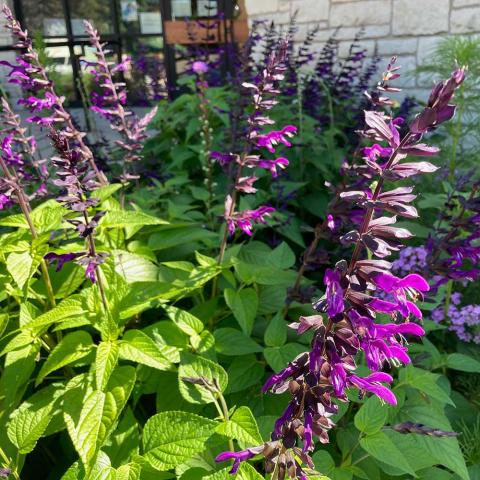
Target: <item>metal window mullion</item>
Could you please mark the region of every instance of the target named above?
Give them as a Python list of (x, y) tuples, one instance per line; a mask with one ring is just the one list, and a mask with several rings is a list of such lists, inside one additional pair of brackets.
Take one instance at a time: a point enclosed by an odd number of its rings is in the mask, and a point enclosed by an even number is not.
[(162, 21), (163, 48), (164, 50), (164, 61), (166, 76), (167, 78), (168, 94), (170, 98), (174, 98), (176, 95), (176, 87), (177, 77), (175, 55), (175, 50), (173, 46), (167, 44), (165, 34), (165, 21), (172, 21), (172, 15), (171, 0), (159, 0), (160, 9)]
[(80, 73), (79, 67), (75, 53), (74, 46), (75, 45), (74, 40), (73, 31), (71, 23), (71, 18), (69, 0), (61, 0), (64, 13), (65, 20), (67, 33), (67, 41), (70, 55), (73, 78), (75, 97), (75, 102), (81, 102), (82, 97), (78, 87), (78, 81)]

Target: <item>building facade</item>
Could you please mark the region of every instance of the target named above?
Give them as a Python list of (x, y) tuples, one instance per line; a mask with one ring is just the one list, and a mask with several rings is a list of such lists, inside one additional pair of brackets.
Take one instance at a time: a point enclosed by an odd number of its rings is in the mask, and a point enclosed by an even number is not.
[(431, 85), (431, 80), (414, 73), (415, 68), (426, 60), (440, 40), (448, 35), (473, 35), (480, 34), (480, 0), (245, 0), (249, 19), (261, 19), (272, 20), (279, 24), (287, 24), (292, 14), (297, 11), (298, 39), (304, 38), (307, 31), (317, 24), (320, 29), (316, 39), (320, 46), (338, 28), (337, 37), (340, 41), (340, 54), (345, 54), (356, 34), (363, 28), (364, 32), (361, 43), (371, 56), (376, 49), (384, 64), (392, 54), (398, 55), (400, 64), (406, 74), (401, 81), (405, 90), (414, 94), (425, 95), (425, 90)]

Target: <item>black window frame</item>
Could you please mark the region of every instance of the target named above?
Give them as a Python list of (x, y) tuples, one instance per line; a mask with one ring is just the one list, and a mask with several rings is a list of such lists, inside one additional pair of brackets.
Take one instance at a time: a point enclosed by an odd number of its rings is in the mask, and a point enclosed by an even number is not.
[[(172, 20), (172, 11), (171, 0), (158, 0), (162, 24), (161, 32), (148, 34), (138, 32), (130, 33), (121, 29), (120, 8), (120, 0), (98, 0), (102, 2), (108, 1), (112, 12), (113, 28), (111, 33), (99, 32), (102, 40), (115, 47), (118, 61), (121, 62), (124, 46), (133, 40), (152, 37), (163, 39), (163, 54), (166, 78), (169, 86), (169, 95), (174, 96), (176, 91), (177, 75), (175, 45), (168, 44), (165, 40), (165, 22)], [(70, 100), (70, 106), (75, 107), (83, 106), (81, 102), (82, 97), (78, 83), (81, 72), (78, 57), (75, 53), (75, 46), (83, 48), (89, 45), (89, 39), (73, 35), (71, 19), (70, 0), (61, 0), (66, 28), (66, 35), (56, 36), (43, 36), (45, 47), (68, 47), (72, 68), (74, 94), (75, 98)], [(225, 28), (228, 29), (229, 20), (233, 19), (236, 1), (232, 0), (217, 0), (217, 11), (225, 20)], [(25, 17), (22, 0), (13, 0), (13, 9), (16, 17), (24, 29), (29, 29), (28, 21)], [(198, 10), (198, 0), (191, 0), (192, 18), (196, 18)], [(0, 46), (0, 52), (16, 50), (13, 45)], [(67, 40), (61, 41), (54, 41), (59, 38)]]

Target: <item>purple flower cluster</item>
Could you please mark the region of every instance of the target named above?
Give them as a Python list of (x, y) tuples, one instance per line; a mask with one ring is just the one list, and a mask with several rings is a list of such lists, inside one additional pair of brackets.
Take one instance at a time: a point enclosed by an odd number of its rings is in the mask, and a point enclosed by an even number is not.
[(450, 304), (446, 312), (443, 305), (436, 308), (431, 314), (431, 319), (438, 323), (447, 323), (449, 330), (455, 333), (459, 339), (465, 342), (473, 342), (480, 345), (480, 305), (473, 304), (461, 306), (462, 295), (455, 291), (450, 297)]
[[(228, 452), (216, 457), (218, 461), (235, 458), (234, 472), (241, 461), (261, 452), (266, 459), (266, 472), (278, 469), (279, 478), (306, 478), (306, 473), (298, 462), (300, 458), (309, 468), (312, 464), (308, 454), (314, 449), (314, 436), (323, 444), (329, 441), (328, 431), (334, 426), (331, 418), (339, 409), (334, 399), (347, 402), (347, 388), (357, 388), (362, 396), (369, 391), (385, 402), (396, 405), (396, 397), (387, 386), (393, 379), (390, 375), (381, 371), (385, 364), (394, 365), (410, 362), (405, 336), (417, 337), (424, 334), (423, 329), (411, 319), (423, 316), (416, 303), (429, 288), (427, 281), (416, 273), (400, 277), (391, 274), (392, 264), (384, 259), (401, 248), (401, 241), (412, 236), (407, 230), (395, 227), (396, 217), (385, 216), (384, 211), (411, 218), (418, 216), (410, 203), (415, 197), (408, 187), (400, 187), (388, 192), (383, 192), (385, 180), (395, 181), (428, 171), (434, 171), (436, 167), (426, 162), (403, 162), (408, 155), (432, 155), (437, 151), (421, 143), (423, 134), (453, 115), (450, 101), (455, 90), (463, 81), (464, 71), (460, 69), (453, 73), (450, 79), (435, 86), (427, 108), (414, 119), (411, 129), (401, 138), (392, 117), (380, 111), (365, 111), (366, 130), (362, 134), (371, 141), (392, 149), (386, 161), (382, 163), (366, 158), (367, 165), (379, 176), (374, 191), (347, 191), (343, 196), (363, 210), (364, 214), (360, 227), (344, 236), (343, 243), (354, 243), (354, 249), (350, 261), (342, 260), (325, 273), (324, 282), (326, 289), (324, 296), (313, 304), (317, 315), (302, 318), (291, 326), (300, 335), (308, 330), (313, 333), (310, 351), (302, 353), (283, 370), (270, 378), (262, 390), (277, 393), (290, 392), (291, 400), (280, 418), (276, 421), (271, 441), (260, 447), (241, 452)], [(394, 57), (378, 86), (380, 92), (399, 91), (388, 83), (399, 76)], [(356, 358), (359, 351), (364, 353), (370, 374), (363, 378), (356, 374)], [(376, 323), (377, 314), (389, 314), (392, 323)], [(380, 105), (391, 105), (390, 99), (379, 95), (376, 102)], [(376, 258), (365, 258), (366, 250)]]
[[(97, 267), (105, 261), (107, 255), (103, 253), (96, 253), (94, 238), (95, 231), (99, 221), (103, 216), (105, 212), (97, 212), (90, 219), (89, 214), (90, 209), (98, 204), (98, 200), (89, 196), (90, 192), (98, 187), (94, 173), (83, 160), (81, 151), (71, 148), (68, 137), (63, 132), (59, 132), (52, 128), (50, 132), (50, 137), (59, 156), (51, 158), (56, 170), (57, 179), (53, 183), (65, 190), (64, 194), (56, 199), (72, 212), (76, 212), (75, 218), (68, 219), (69, 223), (73, 225), (80, 237), (87, 241), (88, 251), (63, 254), (50, 253), (45, 256), (46, 260), (57, 262), (57, 271), (61, 269), (65, 262), (73, 261), (86, 268), (86, 276), (94, 283), (98, 280)], [(81, 216), (79, 220), (77, 217), (79, 212)]]
[(397, 273), (404, 275), (424, 271), (427, 266), (427, 262), (428, 250), (423, 246), (418, 247), (406, 247), (400, 251), (398, 259), (393, 262), (393, 270)]
[(242, 155), (232, 154), (222, 154), (218, 152), (212, 152), (212, 156), (225, 164), (227, 160), (236, 162), (236, 168), (232, 192), (227, 195), (225, 202), (225, 212), (224, 217), (227, 224), (227, 231), (231, 236), (238, 228), (248, 235), (252, 235), (252, 224), (257, 223), (265, 223), (265, 217), (275, 210), (270, 206), (262, 206), (254, 210), (237, 211), (238, 193), (256, 193), (254, 183), (258, 179), (255, 175), (245, 176), (244, 172), (246, 168), (251, 169), (259, 168), (269, 171), (274, 178), (278, 176), (278, 171), (288, 166), (288, 160), (284, 157), (265, 159), (259, 154), (252, 154), (256, 150), (266, 149), (271, 153), (275, 153), (280, 143), (288, 147), (292, 146), (289, 140), (298, 130), (293, 125), (287, 125), (280, 130), (264, 131), (265, 126), (269, 126), (275, 123), (267, 114), (278, 102), (276, 98), (280, 93), (277, 84), (284, 79), (285, 64), (288, 42), (283, 40), (278, 49), (272, 53), (265, 68), (256, 83), (243, 83), (243, 87), (250, 92), (253, 100), (253, 111), (248, 118), (248, 131), (246, 135), (247, 142)]
[(132, 111), (126, 109), (127, 95), (125, 82), (113, 80), (116, 74), (126, 71), (130, 65), (130, 58), (126, 59), (117, 65), (107, 60), (108, 52), (105, 48), (105, 44), (101, 43), (99, 34), (88, 21), (84, 21), (85, 30), (89, 37), (97, 58), (97, 62), (86, 62), (97, 84), (102, 89), (102, 93), (93, 95), (92, 100), (93, 105), (91, 109), (109, 121), (112, 128), (122, 134), (123, 140), (116, 140), (116, 144), (121, 148), (124, 154), (123, 159), (123, 170), (121, 176), (121, 181), (126, 182), (133, 178), (137, 178), (129, 169), (129, 165), (136, 162), (142, 158), (140, 153), (143, 148), (142, 141), (147, 138), (146, 131), (148, 125), (155, 115), (158, 108), (154, 108), (142, 118), (136, 117)]
[(139, 98), (141, 105), (148, 106), (151, 101), (157, 102), (167, 97), (167, 83), (164, 63), (158, 56), (158, 54), (151, 55), (147, 55), (147, 47), (143, 44), (139, 44), (137, 57), (134, 64), (135, 70), (139, 73), (141, 77), (138, 82), (138, 87), (135, 92)]
[(28, 122), (48, 127), (54, 127), (62, 130), (64, 135), (82, 152), (82, 156), (90, 165), (100, 183), (107, 184), (107, 180), (97, 167), (92, 153), (85, 143), (84, 138), (85, 134), (81, 132), (75, 127), (71, 116), (64, 107), (65, 98), (57, 95), (44, 67), (41, 63), (37, 52), (33, 49), (32, 42), (28, 35), (27, 31), (24, 31), (7, 6), (3, 6), (2, 10), (7, 22), (6, 27), (12, 34), (16, 41), (15, 47), (23, 51), (16, 59), (15, 63), (0, 60), (0, 64), (7, 66), (11, 69), (9, 75), (9, 82), (17, 85), (27, 94), (18, 102), (29, 108), (33, 115), (27, 118)]

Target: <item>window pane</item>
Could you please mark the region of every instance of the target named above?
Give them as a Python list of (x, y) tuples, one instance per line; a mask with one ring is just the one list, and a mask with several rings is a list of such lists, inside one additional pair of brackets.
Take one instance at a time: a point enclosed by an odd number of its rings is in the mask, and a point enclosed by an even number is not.
[(192, 17), (192, 7), (191, 0), (172, 0), (171, 3), (172, 16), (173, 20), (180, 20), (186, 17)]
[(148, 34), (162, 34), (162, 22), (160, 10), (160, 4), (159, 0), (120, 0), (120, 21), (122, 29), (125, 33)]
[(124, 75), (127, 83), (129, 102), (138, 105), (147, 105), (156, 103), (167, 95), (167, 87), (163, 53), (163, 37), (145, 37), (129, 42), (129, 45), (125, 47), (124, 51), (132, 60), (132, 67), (128, 75)]
[(54, 36), (61, 37), (66, 35), (67, 31), (65, 22), (64, 11), (60, 0), (23, 0), (22, 4), (25, 17), (26, 24), (29, 31), (35, 33), (40, 33), (46, 36)]
[(217, 1), (211, 0), (197, 0), (197, 10), (198, 8), (197, 15), (200, 17), (206, 17), (213, 16), (217, 15)]
[(86, 19), (92, 22), (101, 35), (107, 34), (113, 32), (113, 22), (112, 18), (113, 14), (110, 0), (69, 0), (69, 4), (72, 30), (74, 36), (85, 36), (83, 21)]
[(66, 97), (67, 103), (75, 100), (75, 91), (73, 77), (73, 73), (70, 55), (68, 47), (64, 46), (52, 47), (46, 47), (44, 51), (47, 59), (46, 61), (49, 78), (54, 82), (56, 91), (58, 94)]

